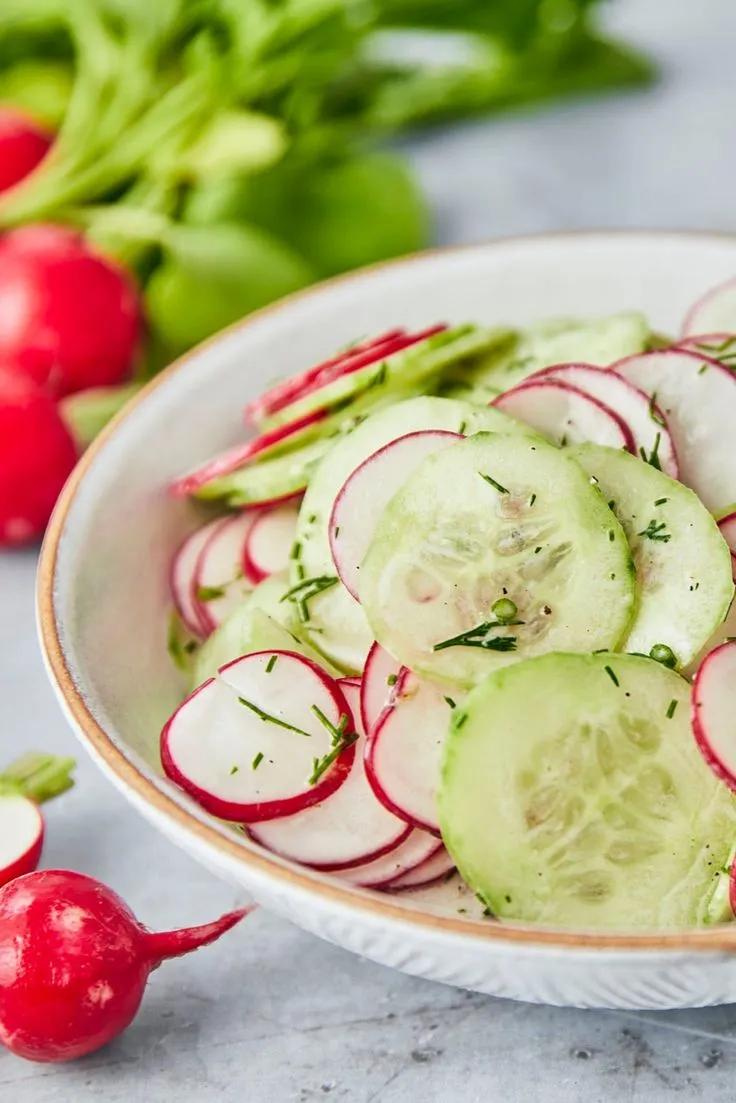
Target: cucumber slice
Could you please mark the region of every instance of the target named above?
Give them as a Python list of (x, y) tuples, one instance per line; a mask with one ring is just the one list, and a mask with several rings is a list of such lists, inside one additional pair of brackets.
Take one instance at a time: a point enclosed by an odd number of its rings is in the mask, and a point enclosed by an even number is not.
[(245, 466), (233, 472), (205, 483), (195, 491), (195, 496), (202, 499), (225, 499), (229, 506), (239, 507), (274, 503), (304, 491), (315, 468), (332, 444), (329, 439), (320, 438), (301, 447), (278, 456)]
[(468, 373), (468, 381), (475, 391), (478, 400), (485, 394), (485, 401), (514, 386), (534, 373), (552, 365), (575, 362), (606, 367), (619, 359), (645, 350), (650, 336), (648, 324), (644, 316), (636, 312), (623, 312), (612, 316), (588, 321), (571, 319), (548, 319), (533, 326), (520, 334), (514, 347), (497, 350), (493, 349), (478, 361), (476, 369)]
[[(394, 497), (380, 519), (361, 571), (360, 598), (375, 637), (392, 655), (418, 674), (468, 688), (499, 666), (553, 650), (614, 649), (627, 632), (635, 597), (633, 565), (623, 529), (581, 467), (568, 455), (538, 438), (481, 433), (427, 458)], [(513, 611), (500, 620), (495, 607), (502, 599)]]
[(726, 616), (734, 592), (730, 553), (715, 521), (694, 492), (635, 457), (613, 449), (586, 443), (568, 450), (598, 484), (626, 533), (636, 568), (638, 596), (637, 611), (622, 649), (647, 654), (655, 644), (668, 644), (682, 667), (691, 662)]
[(736, 799), (703, 762), (689, 726), (689, 686), (679, 675), (646, 658), (627, 655), (552, 654), (499, 671), (472, 692), (455, 717), (446, 746), (438, 805), (443, 837), (464, 878), (498, 917), (562, 927), (609, 929), (673, 928), (704, 924), (720, 917), (714, 895), (736, 835)]
[(329, 520), (336, 497), (349, 475), (374, 452), (399, 437), (415, 431), (435, 429), (470, 434), (482, 428), (523, 433), (524, 429), (499, 411), (475, 407), (465, 402), (425, 396), (405, 400), (385, 408), (369, 417), (331, 449), (315, 472), (301, 506), (296, 536), (299, 553), (292, 566), (292, 584), (296, 585), (310, 579), (335, 579), (329, 587), (308, 600), (308, 615), (303, 626), (306, 635), (316, 648), (339, 667), (348, 672), (361, 672), (369, 649), (374, 639), (361, 606), (338, 579), (332, 556), (329, 534)]

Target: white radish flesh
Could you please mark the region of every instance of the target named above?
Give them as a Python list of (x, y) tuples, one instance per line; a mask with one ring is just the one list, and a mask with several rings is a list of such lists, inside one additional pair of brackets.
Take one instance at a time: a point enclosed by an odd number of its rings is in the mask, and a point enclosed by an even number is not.
[(222, 520), (218, 518), (189, 535), (180, 546), (172, 561), (170, 575), (170, 589), (177, 610), (182, 621), (188, 630), (195, 636), (207, 635), (209, 630), (202, 622), (199, 605), (195, 598), (195, 577), (200, 554), (212, 535), (222, 525)]
[(442, 752), (457, 698), (444, 693), (441, 687), (419, 678), (404, 667), (399, 677), (392, 703), (383, 713), (373, 731), (366, 757), (366, 772), (377, 797), (395, 814), (414, 826), (439, 835), (440, 830), (436, 802)]
[(340, 879), (354, 885), (367, 888), (386, 888), (398, 878), (412, 870), (439, 852), (444, 846), (435, 836), (415, 828), (398, 846), (383, 856), (363, 865), (344, 870), (337, 873)]
[(417, 866), (393, 880), (386, 886), (387, 890), (396, 891), (424, 888), (447, 878), (455, 869), (453, 860), (443, 845), (436, 853)]
[(732, 565), (734, 573), (734, 578), (736, 581), (736, 512), (731, 512), (718, 521), (719, 528), (730, 550), (732, 559)]
[(246, 539), (257, 517), (255, 513), (242, 512), (221, 520), (213, 530), (200, 552), (195, 570), (194, 591), (194, 602), (206, 636), (219, 627), (227, 617), (253, 588), (251, 581), (245, 577), (243, 561)]
[[(384, 807), (377, 799), (365, 775), (364, 762), (365, 735), (359, 725), (354, 761), (346, 780), (337, 790), (318, 804), (291, 816), (260, 823), (251, 827), (249, 833), (254, 840), (283, 857), (322, 870), (343, 869), (372, 861), (398, 846), (409, 835), (410, 827)], [(341, 680), (340, 684), (356, 719), (359, 711), (359, 689), (348, 680)]]
[(706, 760), (716, 774), (736, 791), (736, 642), (730, 640), (708, 654), (700, 666), (694, 679), (692, 695), (692, 724), (697, 743)]
[(246, 575), (253, 584), (257, 584), (269, 576), (286, 570), (289, 565), (295, 535), (298, 512), (297, 506), (291, 502), (262, 511), (256, 518), (246, 536), (243, 563)]
[(37, 805), (27, 797), (11, 793), (0, 796), (0, 885), (5, 884), (14, 878), (35, 869), (40, 858), (44, 834), (44, 823), (42, 815)]
[(736, 279), (732, 279), (711, 289), (695, 303), (687, 313), (682, 330), (683, 336), (721, 332), (736, 333)]
[(378, 520), (392, 497), (426, 457), (461, 440), (460, 434), (439, 430), (426, 430), (407, 434), (378, 449), (353, 471), (337, 494), (329, 523), (329, 536), (332, 555), (338, 575), (352, 597), (359, 601), (360, 567), (372, 538)]
[(630, 357), (614, 365), (616, 371), (654, 398), (666, 417), (679, 462), (681, 481), (695, 491), (709, 510), (715, 514), (724, 513), (736, 500), (736, 450), (733, 446), (734, 426), (736, 422), (736, 378), (730, 369), (716, 361), (687, 350), (666, 349)]
[(367, 657), (361, 684), (360, 710), (363, 727), (369, 739), (382, 712), (390, 703), (402, 666), (376, 641), (372, 646)]
[[(335, 732), (348, 735), (354, 731), (352, 714), (340, 686), (311, 661), (290, 651), (267, 651), (246, 655), (220, 668), (216, 677), (207, 681), (183, 702), (164, 727), (161, 738), (161, 757), (167, 775), (197, 800), (204, 808), (223, 819), (246, 823), (292, 814), (325, 799), (345, 781), (354, 760), (355, 747), (353, 742), (330, 764), (325, 760), (335, 749)], [(325, 770), (316, 778), (315, 760), (321, 760)]]
[(634, 439), (634, 453), (641, 458), (648, 459), (653, 453), (658, 456), (661, 470), (674, 478), (678, 478), (678, 466), (674, 446), (664, 416), (646, 393), (612, 370), (585, 364), (570, 363), (552, 366), (537, 373), (532, 379), (555, 379), (569, 384), (603, 403), (622, 418), (631, 431)]
[(525, 423), (556, 444), (591, 442), (634, 451), (634, 441), (630, 429), (618, 415), (597, 399), (566, 383), (550, 379), (536, 382), (527, 382), (499, 396), (492, 405), (503, 412)]

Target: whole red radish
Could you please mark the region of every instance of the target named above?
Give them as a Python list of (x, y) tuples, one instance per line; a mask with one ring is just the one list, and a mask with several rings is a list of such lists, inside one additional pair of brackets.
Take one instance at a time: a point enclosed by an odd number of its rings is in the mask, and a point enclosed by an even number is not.
[(40, 162), (46, 154), (53, 141), (52, 135), (24, 114), (10, 107), (0, 107), (0, 192), (9, 189), (26, 177)]
[(28, 376), (60, 396), (88, 388), (119, 383), (130, 374), (141, 341), (142, 321), (138, 292), (130, 276), (114, 262), (93, 250), (79, 233), (65, 226), (33, 225), (9, 232), (0, 243), (0, 358), (18, 372)]
[(150, 972), (165, 960), (182, 955), (213, 942), (243, 918), (249, 909), (239, 909), (203, 926), (155, 934), (140, 925), (126, 904), (105, 885), (80, 873), (51, 869), (21, 876), (0, 890), (0, 1041), (19, 1057), (42, 1062), (69, 1061), (95, 1051), (120, 1034), (132, 1021), (140, 1005)]
[(34, 540), (42, 535), (57, 497), (77, 459), (77, 448), (52, 399), (37, 383), (0, 366), (0, 547), (18, 545)]

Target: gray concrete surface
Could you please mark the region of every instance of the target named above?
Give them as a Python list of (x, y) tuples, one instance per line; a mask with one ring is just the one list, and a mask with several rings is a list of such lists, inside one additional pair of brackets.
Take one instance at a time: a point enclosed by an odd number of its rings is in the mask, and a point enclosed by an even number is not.
[[(655, 1015), (571, 1011), (518, 1005), (443, 988), (366, 963), (259, 912), (216, 947), (168, 966), (153, 977), (142, 1012), (128, 1034), (106, 1050), (71, 1067), (28, 1065), (0, 1050), (0, 1100), (15, 1103), (166, 1103), (178, 1099), (191, 1103), (283, 1103), (346, 1099), (359, 1103), (477, 1103), (481, 1101), (664, 1101), (673, 1098), (731, 1101), (736, 1067), (736, 1007)], [(661, 59), (662, 80), (650, 90), (584, 104), (568, 104), (423, 137), (408, 147), (437, 211), (439, 237), (446, 241), (469, 241), (510, 233), (580, 226), (736, 227), (733, 58), (736, 27), (734, 0), (704, 0), (699, 6), (662, 0), (620, 0), (611, 7), (610, 21)], [(234, 903), (234, 893), (166, 842), (138, 817), (80, 752), (78, 787), (50, 809), (46, 864), (83, 869), (116, 887), (148, 925), (164, 927), (203, 920)], [(15, 554), (0, 557), (0, 762), (31, 746), (66, 752), (78, 750), (46, 684), (32, 626), (34, 556)]]

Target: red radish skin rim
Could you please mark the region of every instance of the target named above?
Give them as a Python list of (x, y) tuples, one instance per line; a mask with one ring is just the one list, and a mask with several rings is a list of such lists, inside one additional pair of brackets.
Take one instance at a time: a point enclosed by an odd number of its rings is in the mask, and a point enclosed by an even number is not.
[(547, 379), (537, 382), (531, 382), (527, 381), (505, 392), (492, 401), (489, 405), (499, 407), (504, 413), (502, 401), (505, 397), (541, 387), (552, 388), (573, 393), (589, 402), (611, 418), (617, 425), (621, 433), (627, 451), (635, 455), (635, 442), (630, 428), (620, 416), (603, 402), (582, 390), (565, 382), (552, 379)]
[[(200, 635), (207, 639), (219, 626), (208, 609), (206, 603), (201, 601), (197, 596), (197, 591), (203, 562), (213, 540), (217, 538), (222, 530), (228, 525), (239, 519), (241, 513), (231, 513), (222, 518), (219, 524), (213, 527), (212, 533), (200, 551), (196, 563), (192, 579), (192, 602), (200, 620)], [(243, 538), (244, 546), (247, 536), (247, 531)], [(242, 561), (242, 552), (240, 557)]]
[[(391, 696), (395, 691), (395, 683), (391, 687), (386, 682), (386, 702), (371, 726), (369, 722), (368, 711), (368, 694), (371, 687), (372, 671), (373, 667), (383, 656), (389, 654), (378, 641), (374, 641), (369, 650), (365, 664), (361, 684), (360, 708), (362, 725), (368, 741), (372, 738), (372, 731), (385, 708), (389, 705)], [(401, 670), (401, 664), (395, 661), (395, 671), (397, 678)]]
[[(199, 618), (195, 620), (190, 620), (188, 613), (177, 598), (178, 588), (176, 580), (176, 570), (179, 557), (184, 550), (186, 544), (202, 530), (200, 529), (189, 534), (179, 545), (170, 563), (168, 577), (169, 591), (172, 596), (177, 612), (186, 628), (194, 635), (203, 639), (207, 634)], [(193, 568), (190, 573), (189, 594), (193, 615), (197, 615), (198, 609), (194, 594), (196, 569), (199, 556), (197, 556)]]
[(736, 856), (731, 865), (729, 873), (729, 903), (734, 916), (736, 916)]
[[(307, 862), (295, 858), (276, 847), (270, 845), (260, 836), (257, 825), (250, 824), (245, 829), (247, 834), (252, 840), (265, 849), (287, 860), (296, 862), (300, 865), (321, 872), (339, 872), (365, 865), (396, 850), (408, 837), (412, 829), (410, 825), (406, 824), (397, 836), (384, 844), (367, 853), (362, 854), (348, 861), (328, 863), (319, 863)], [(349, 685), (357, 689), (360, 685), (360, 679), (345, 677), (337, 680), (339, 685)], [(350, 770), (355, 768), (356, 764), (354, 760)]]
[(0, 887), (20, 876), (36, 869), (40, 861), (45, 839), (45, 821), (40, 808), (27, 798), (23, 798), (28, 800), (33, 805), (38, 818), (38, 831), (33, 843), (15, 860), (6, 866), (0, 869)]
[(413, 431), (395, 438), (379, 448), (354, 468), (345, 480), (334, 500), (328, 523), (328, 535), (333, 563), (342, 583), (354, 599), (360, 604), (359, 595), (354, 591), (351, 579), (346, 580), (340, 569), (335, 541), (336, 517), (352, 479), (372, 463), (379, 460), (381, 456), (398, 444), (415, 438), (429, 435), (443, 437), (452, 437), (458, 440), (463, 439), (461, 434), (449, 430), (431, 429)]
[(736, 525), (736, 510), (724, 516), (717, 522), (723, 536), (729, 548), (731, 555), (734, 578), (736, 581), (736, 531), (734, 535), (733, 543), (725, 531), (726, 526)]
[[(211, 677), (199, 686), (182, 701), (162, 729), (160, 740), (161, 762), (166, 775), (193, 798), (202, 808), (221, 819), (236, 823), (250, 823), (287, 816), (311, 806), (325, 799), (342, 784), (351, 769), (355, 751), (355, 744), (349, 745), (317, 784), (292, 797), (277, 800), (248, 803), (233, 802), (221, 799), (202, 789), (178, 769), (169, 747), (169, 735), (171, 727), (180, 710), (193, 698), (214, 682), (215, 678)], [(292, 651), (270, 650), (248, 653), (253, 656), (275, 655), (291, 657), (310, 667), (343, 713), (347, 715), (349, 724), (353, 725), (352, 712), (338, 684), (309, 659)], [(220, 667), (219, 673), (240, 662), (240, 657)]]
[(327, 411), (317, 410), (291, 422), (273, 429), (217, 455), (170, 484), (169, 491), (174, 497), (185, 497), (192, 494), (211, 481), (229, 474), (247, 465), (248, 461), (259, 458), (282, 442), (324, 419), (327, 415)]
[(345, 350), (295, 375), (291, 376), (267, 390), (245, 406), (245, 421), (257, 424), (259, 420), (267, 416), (309, 390), (311, 384), (324, 372), (363, 352), (397, 338), (405, 334), (404, 328), (397, 328)]
[(677, 345), (666, 348), (652, 350), (648, 352), (635, 354), (623, 358), (610, 365), (609, 370), (619, 373), (620, 369), (625, 367), (633, 362), (642, 362), (646, 363), (648, 358), (669, 356), (688, 357), (702, 364), (704, 363), (719, 370), (729, 378), (732, 382), (736, 383), (736, 377), (729, 367), (718, 360), (688, 348)]
[(681, 334), (682, 338), (687, 338), (694, 332), (691, 328), (693, 321), (697, 316), (698, 312), (711, 301), (714, 296), (719, 295), (724, 291), (732, 288), (736, 288), (736, 277), (713, 287), (703, 295), (690, 307), (685, 316), (682, 327)]
[(732, 791), (736, 792), (736, 777), (732, 771), (727, 768), (714, 750), (701, 721), (700, 714), (702, 707), (702, 702), (700, 698), (703, 675), (707, 676), (709, 666), (724, 650), (736, 648), (736, 641), (727, 641), (717, 647), (706, 656), (697, 671), (693, 682), (691, 700), (691, 725), (696, 742), (700, 751), (708, 765), (718, 778), (724, 782)]
[[(439, 850), (444, 845), (441, 841), (437, 841), (434, 836), (428, 836), (428, 846), (430, 838), (434, 845), (428, 853), (424, 854), (416, 861), (397, 874), (393, 873), (387, 878), (384, 877), (368, 882), (357, 881), (352, 883), (357, 887), (375, 889), (381, 891), (389, 889), (392, 883), (407, 874), (412, 872), (426, 861), (435, 857)], [(409, 836), (418, 829), (414, 828), (410, 828)], [(409, 835), (404, 841), (408, 841)]]
[(242, 561), (242, 565), (245, 576), (255, 585), (257, 585), (284, 567), (273, 570), (267, 570), (258, 563), (252, 552), (252, 544), (257, 526), (268, 520), (269, 516), (279, 505), (271, 507), (260, 507), (260, 513), (249, 530), (245, 538)]
[[(386, 890), (393, 892), (410, 892), (427, 888), (446, 881), (457, 872), (453, 859), (443, 845), (435, 852), (413, 869), (405, 872), (386, 885)], [(430, 866), (441, 856), (441, 851), (444, 851), (445, 863), (443, 869), (435, 873), (430, 870), (427, 876), (418, 881), (403, 882), (414, 875), (423, 873), (425, 867)]]
[[(721, 345), (726, 342), (733, 342), (736, 338), (736, 334), (724, 332), (694, 334), (681, 338), (671, 347), (676, 350), (692, 351), (702, 355), (701, 346)], [(713, 354), (715, 350), (711, 348), (704, 355)]]
[[(430, 824), (409, 813), (394, 802), (381, 783), (375, 771), (374, 760), (381, 731), (393, 714), (396, 707), (394, 703), (389, 703), (382, 711), (376, 723), (371, 736), (366, 745), (365, 760), (365, 769), (368, 780), (377, 798), (389, 811), (415, 828), (441, 839), (441, 832), (438, 824)], [(395, 698), (399, 698), (406, 680), (413, 674), (408, 668), (403, 667), (393, 688)]]

